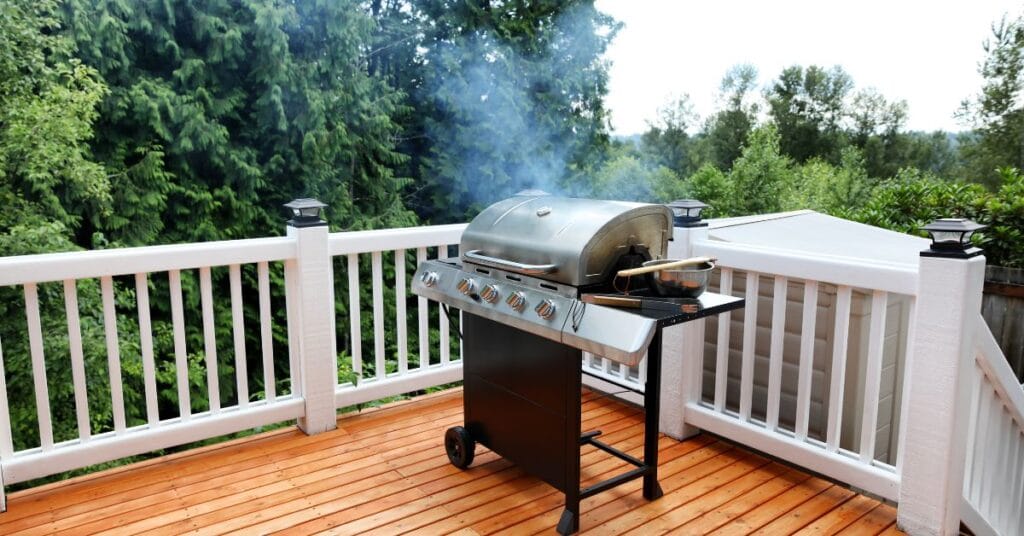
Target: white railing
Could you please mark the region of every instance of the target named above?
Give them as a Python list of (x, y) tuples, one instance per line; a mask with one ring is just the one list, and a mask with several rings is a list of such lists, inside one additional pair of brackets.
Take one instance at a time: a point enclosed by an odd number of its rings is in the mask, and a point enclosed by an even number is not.
[[(38, 444), (26, 447), (24, 438), (13, 438), (3, 361), (27, 356), (0, 355), (0, 463), (4, 482), (8, 484), (299, 417), (303, 402), (292, 393), (277, 393), (270, 304), (271, 266), (295, 256), (294, 243), (286, 238), (260, 239), (0, 258), (0, 286), (23, 288), (29, 356), (38, 427)], [(221, 400), (220, 377), (228, 360), (218, 358), (217, 325), (212, 269), (227, 268), (235, 377), (234, 401), (228, 405)], [(71, 439), (56, 440), (46, 371), (65, 366), (70, 360), (77, 432)], [(263, 383), (259, 393), (249, 391), (243, 307), (243, 268), (249, 279), (256, 279)], [(89, 384), (88, 361), (83, 349), (82, 318), (103, 323), (107, 386)], [(54, 285), (62, 285), (68, 355), (53, 355), (43, 342), (62, 339), (58, 334), (43, 332), (41, 307), (54, 305), (39, 298), (41, 288), (51, 297), (61, 294)], [(157, 289), (169, 308), (173, 350), (161, 356), (154, 353), (151, 288)], [(142, 408), (125, 407), (123, 363), (141, 361), (143, 394)], [(186, 347), (185, 303), (200, 304), (203, 348)], [(173, 369), (177, 408), (161, 408), (158, 399), (157, 366)], [(192, 401), (189, 375), (189, 355), (203, 355), (206, 403)], [(96, 431), (89, 405), (90, 394), (109, 392), (111, 423)], [(95, 294), (98, 279), (100, 310), (82, 310), (79, 289)], [(138, 342), (139, 353), (128, 357), (121, 349), (126, 341)], [(129, 315), (124, 302), (134, 289), (135, 315)], [(183, 292), (182, 278), (199, 282)], [(118, 279), (128, 275), (134, 283)], [(93, 370), (92, 378), (103, 374)]]
[(967, 456), (963, 491), (964, 497), (962, 516), (966, 524), (976, 535), (993, 534), (1012, 535), (1024, 533), (1024, 391), (1021, 387), (983, 319), (979, 313), (975, 327), (976, 345), (976, 358), (970, 379), (972, 386)]
[[(318, 423), (332, 422), (336, 409), (460, 380), (462, 370), (457, 328), (437, 306), (408, 293), (413, 267), (422, 260), (452, 255), (465, 225), (328, 234), (291, 229), (288, 237), (199, 244), (0, 258), (0, 287), (15, 288), (24, 301), (24, 345), (0, 340), (0, 473), (7, 484), (268, 424), (320, 414)], [(919, 281), (918, 267), (707, 241), (706, 235), (688, 235), (689, 254), (717, 256), (721, 274), (710, 289), (747, 298), (746, 309), (686, 324), (688, 342), (682, 350), (689, 371), (681, 415), (687, 426), (702, 428), (894, 501), (900, 498), (907, 410), (901, 355), (912, 355)], [(975, 372), (962, 517), (976, 533), (1020, 534), (1024, 491), (1024, 395), (1009, 373), (988, 330), (981, 328)], [(34, 397), (39, 439), (32, 445), (12, 436), (4, 360), (23, 359)], [(47, 371), (70, 364), (74, 430), (55, 437)], [(588, 354), (583, 367), (589, 374), (642, 393), (646, 377), (645, 362), (631, 369)], [(97, 392), (108, 398), (111, 416), (98, 430), (89, 407)], [(138, 369), (140, 400), (125, 401), (125, 362)], [(41, 320), (54, 318), (50, 307), (60, 307), (66, 318), (66, 340)], [(275, 325), (273, 313), (285, 305), (287, 326)], [(275, 346), (273, 333), (286, 329), (288, 343)], [(176, 393), (176, 401), (161, 400), (157, 391)], [(156, 328), (162, 331), (163, 345), (153, 343)], [(204, 374), (189, 378), (189, 364)], [(304, 329), (315, 320), (327, 329)], [(310, 375), (322, 374), (328, 382), (311, 381)], [(262, 377), (263, 385), (249, 385), (252, 377)], [(167, 318), (153, 317), (154, 304)], [(360, 294), (369, 278), (369, 296)], [(323, 430), (306, 422), (306, 431)], [(10, 353), (24, 346), (24, 356)]]
[[(913, 307), (917, 284), (916, 267), (737, 245), (700, 239), (692, 244), (692, 254), (717, 257), (720, 271), (716, 292), (746, 297), (745, 309), (702, 321), (691, 332), (707, 342), (699, 355), (690, 357), (707, 363), (685, 410), (685, 423), (732, 439), (892, 500), (899, 498), (899, 456), (877, 456), (894, 438), (899, 423), (901, 386), (897, 356), (905, 352), (907, 339), (886, 341), (887, 313), (894, 298)], [(799, 320), (797, 332), (787, 331), (787, 315)], [(884, 400), (887, 409), (881, 422), (879, 408)], [(904, 323), (915, 316), (909, 312), (897, 321)], [(851, 328), (858, 328), (856, 341), (851, 341)], [(883, 367), (889, 371), (883, 390)], [(855, 314), (852, 305), (863, 301)], [(884, 439), (879, 436), (880, 428), (888, 433)]]
[[(12, 484), (121, 458), (306, 416), (309, 402), (298, 385), (300, 357), (297, 326), (304, 313), (291, 297), (297, 290), (297, 238), (289, 237), (25, 256), (0, 259), (0, 286), (23, 288), (27, 355), (11, 355), (11, 341), (0, 341), (0, 463), (4, 484)], [(446, 257), (449, 244), (457, 244), (464, 225), (441, 226), (330, 234), (325, 258), (344, 260), (347, 289), (348, 318), (341, 321), (337, 335), (349, 348), (341, 355), (352, 374), (336, 381), (332, 410), (461, 380), (461, 364), (446, 316), (418, 297), (415, 362), (411, 366), (406, 306), (411, 268), (429, 255)], [(4, 359), (29, 362), (38, 424), (38, 440), (33, 446), (12, 437)], [(55, 439), (47, 370), (69, 362), (71, 371), (77, 431), (72, 439)], [(44, 343), (57, 335), (43, 331), (40, 288), (53, 296), (61, 287), (67, 324), (66, 355), (55, 355)], [(360, 261), (368, 257), (372, 283), (373, 375), (364, 372)], [(83, 350), (82, 318), (102, 323), (106, 361), (103, 385), (95, 385), (97, 357)], [(125, 406), (126, 363), (141, 363), (142, 398), (137, 407)], [(172, 348), (154, 348), (152, 310), (157, 305), (168, 311)], [(100, 418), (90, 412), (89, 401), (98, 391), (109, 398), (110, 424), (99, 431), (92, 426)], [(283, 294), (287, 303), (287, 326), (274, 326), (274, 310)], [(289, 351), (275, 353), (273, 332), (287, 327)], [(189, 377), (190, 356), (193, 368), (202, 368), (201, 395), (207, 401), (194, 400), (197, 379)], [(78, 295), (84, 286), (99, 296), (88, 300), (97, 310), (86, 310)], [(385, 291), (383, 257), (393, 258), (394, 274)], [(250, 366), (262, 367), (262, 386), (250, 386)], [(159, 370), (173, 371), (173, 385), (168, 389), (157, 380)], [(186, 344), (188, 327), (203, 335), (195, 348)], [(234, 369), (232, 389), (221, 385), (228, 365)], [(393, 300), (395, 317), (385, 326), (385, 305)], [(247, 328), (257, 332), (260, 346), (247, 345)], [(177, 400), (160, 400), (158, 388), (175, 393)], [(124, 301), (134, 292), (133, 313), (129, 319)], [(246, 305), (253, 309), (258, 327), (245, 317)], [(389, 341), (396, 345), (394, 355), (387, 354)], [(222, 393), (234, 390), (230, 400), (222, 400)], [(436, 338), (436, 347), (431, 347), (431, 332)], [(276, 377), (284, 369), (285, 379)]]
[(582, 365), (585, 375), (582, 380), (584, 384), (607, 392), (614, 393), (621, 398), (630, 402), (643, 405), (643, 397), (639, 394), (644, 392), (647, 378), (646, 357), (642, 358), (636, 366), (630, 367), (603, 357), (585, 352)]
[[(745, 297), (747, 304), (744, 310), (697, 322), (688, 334), (705, 340), (705, 326), (712, 328), (698, 356), (688, 356), (708, 364), (698, 368), (695, 391), (702, 395), (686, 404), (685, 423), (730, 438), (893, 500), (899, 496), (899, 449), (904, 439), (899, 433), (903, 364), (892, 362), (903, 358), (911, 338), (907, 333), (886, 344), (887, 321), (905, 328), (913, 317), (917, 280), (917, 267), (824, 255), (814, 255), (703, 240), (693, 242), (689, 254), (718, 257), (720, 276), (712, 291)], [(590, 375), (640, 392), (644, 389), (646, 361), (631, 369), (589, 353), (584, 360), (584, 370)], [(786, 315), (800, 318), (798, 334), (786, 331)], [(851, 326), (861, 324), (865, 327), (854, 332), (857, 351), (851, 348)], [(811, 427), (812, 415), (819, 415), (820, 426)], [(761, 288), (762, 279), (771, 280), (771, 290)], [(613, 385), (587, 382), (605, 389), (615, 389)], [(641, 398), (626, 393), (623, 397), (637, 402)], [(886, 318), (892, 308), (900, 318)], [(882, 423), (879, 410), (884, 401), (885, 410)], [(886, 438), (879, 437), (879, 428), (886, 430)], [(821, 393), (820, 400), (813, 400), (813, 392)], [(799, 301), (789, 298), (794, 294), (803, 296)], [(848, 379), (848, 370), (857, 375)], [(851, 308), (858, 301), (858, 312)]]
[[(329, 254), (344, 262), (346, 277), (350, 351), (346, 357), (350, 378), (339, 378), (335, 393), (336, 405), (340, 408), (378, 399), (396, 394), (420, 390), (461, 380), (462, 374), (458, 337), (453, 337), (448, 317), (437, 304), (430, 304), (426, 298), (416, 297), (415, 353), (410, 351), (407, 301), (414, 297), (409, 292), (409, 278), (418, 263), (429, 258), (448, 258), (450, 247), (456, 247), (466, 224), (402, 229), (337, 233), (329, 236)], [(364, 279), (363, 267), (368, 256), (372, 293), (373, 346), (372, 351), (373, 375), (365, 374), (362, 338), (362, 301), (359, 290)], [(393, 277), (388, 279), (390, 290), (385, 293), (385, 257), (392, 259)], [(385, 305), (394, 298), (394, 315), (386, 319)], [(432, 349), (429, 335), (432, 331), (438, 334), (438, 345)], [(393, 350), (389, 356), (387, 345), (388, 340), (394, 340)], [(435, 325), (431, 320), (431, 308), (437, 318)], [(410, 365), (410, 357), (415, 357), (415, 364)]]

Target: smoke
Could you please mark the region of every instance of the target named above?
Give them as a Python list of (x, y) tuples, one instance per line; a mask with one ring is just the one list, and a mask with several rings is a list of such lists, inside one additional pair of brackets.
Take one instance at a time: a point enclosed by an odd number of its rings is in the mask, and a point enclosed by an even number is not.
[(423, 174), (435, 184), (435, 206), (439, 200), (451, 209), (451, 214), (471, 215), (487, 205), (525, 189), (540, 189), (556, 195), (585, 195), (585, 181), (577, 180), (580, 154), (603, 133), (601, 99), (606, 78), (605, 65), (599, 58), (612, 31), (601, 29), (612, 22), (589, 6), (571, 9), (541, 27), (535, 36), (523, 37), (515, 46), (506, 39), (499, 39), (492, 30), (479, 30), (453, 41), (441, 43), (428, 55), (424, 91), (436, 114), (426, 119), (426, 131), (433, 149)]

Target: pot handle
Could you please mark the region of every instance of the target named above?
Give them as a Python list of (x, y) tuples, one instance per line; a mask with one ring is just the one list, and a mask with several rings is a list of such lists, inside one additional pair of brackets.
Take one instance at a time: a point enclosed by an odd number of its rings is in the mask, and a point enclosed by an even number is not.
[(553, 264), (536, 265), (530, 264), (525, 264), (482, 254), (480, 250), (471, 250), (462, 254), (463, 259), (474, 263), (525, 275), (536, 275), (553, 273), (557, 271), (557, 265)]
[(714, 263), (717, 259), (713, 257), (694, 257), (692, 258), (643, 267), (622, 270), (617, 273), (615, 277), (628, 277), (657, 272), (668, 269), (681, 268), (687, 266), (704, 263)]

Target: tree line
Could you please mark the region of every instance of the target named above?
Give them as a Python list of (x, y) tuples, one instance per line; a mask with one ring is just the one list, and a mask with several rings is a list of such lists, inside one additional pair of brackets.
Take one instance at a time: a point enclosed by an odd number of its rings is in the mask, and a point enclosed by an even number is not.
[(693, 197), (708, 203), (710, 216), (729, 216), (810, 209), (903, 232), (921, 234), (920, 227), (938, 217), (968, 217), (991, 226), (977, 237), (991, 264), (1024, 267), (1024, 179), (1020, 171), (1024, 156), (1022, 103), (1017, 101), (1024, 79), (1021, 75), (1022, 20), (995, 24), (992, 39), (985, 44), (988, 55), (981, 69), (987, 80), (978, 95), (964, 100), (956, 115), (974, 127), (961, 133), (906, 131), (907, 102), (890, 100), (872, 89), (857, 89), (851, 77), (840, 67), (794, 66), (784, 69), (778, 77), (759, 88), (757, 70), (748, 64), (729, 68), (721, 82), (716, 112), (701, 121), (686, 94), (666, 105), (642, 135), (615, 140), (595, 181), (606, 195), (639, 200)]
[[(933, 217), (963, 214), (993, 226), (982, 238), (991, 257), (1007, 265), (1024, 265), (1020, 243), (1024, 206), (1024, 105), (1019, 100), (1023, 75), (1024, 23), (1020, 18), (995, 24), (981, 69), (986, 83), (960, 112), (971, 128), (962, 134), (906, 132), (907, 103), (857, 88), (841, 67), (792, 66), (762, 87), (753, 66), (735, 66), (723, 77), (719, 108), (710, 118), (697, 119), (685, 98), (670, 104), (639, 139), (613, 139), (605, 107), (609, 67), (603, 55), (620, 24), (585, 0), (337, 0), (329, 2), (285, 2), (277, 0), (4, 0), (0, 10), (0, 256), (279, 235), (284, 232), (282, 204), (296, 197), (315, 197), (330, 205), (325, 216), (335, 231), (467, 221), (487, 204), (529, 187), (563, 194), (657, 202), (690, 196), (710, 203), (716, 216), (808, 208), (909, 232)], [(38, 446), (23, 298), (19, 288), (0, 288), (0, 331), (16, 447)], [(51, 401), (57, 440), (76, 436), (62, 290), (58, 283), (40, 285)], [(111, 429), (99, 284), (85, 279), (78, 286), (94, 431)], [(152, 278), (150, 289), (162, 417), (177, 414), (167, 282)], [(138, 336), (121, 336), (129, 425), (145, 423)], [(201, 323), (186, 317), (192, 399), (197, 412), (206, 404)], [(137, 333), (133, 281), (115, 280), (118, 325)], [(275, 355), (286, 355), (283, 307), (275, 307)], [(198, 283), (192, 274), (182, 274), (188, 312), (198, 309)], [(231, 363), (220, 363), (222, 400), (234, 397)], [(218, 321), (218, 343), (230, 343), (230, 321)], [(214, 270), (215, 288), (227, 288), (227, 274)], [(229, 304), (217, 303), (216, 318), (230, 318)], [(256, 361), (249, 368), (253, 387), (262, 381)], [(339, 350), (344, 356), (351, 342), (339, 333)], [(364, 333), (372, 334), (370, 315), (363, 315)], [(361, 288), (363, 304), (372, 301), (370, 288)], [(388, 296), (387, 313), (394, 316), (394, 296)], [(337, 303), (338, 315), (347, 316), (347, 303)], [(243, 272), (249, 288), (256, 275)]]

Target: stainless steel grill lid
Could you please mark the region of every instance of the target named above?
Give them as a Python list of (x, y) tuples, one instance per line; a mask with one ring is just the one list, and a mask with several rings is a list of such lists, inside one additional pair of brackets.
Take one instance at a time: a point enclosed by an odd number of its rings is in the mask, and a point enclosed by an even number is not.
[(537, 277), (573, 286), (599, 283), (607, 280), (615, 262), (632, 246), (640, 246), (648, 250), (652, 258), (663, 258), (672, 233), (672, 211), (662, 205), (558, 197), (536, 192), (525, 192), (494, 204), (473, 219), (464, 232), (460, 244), (463, 261)]

